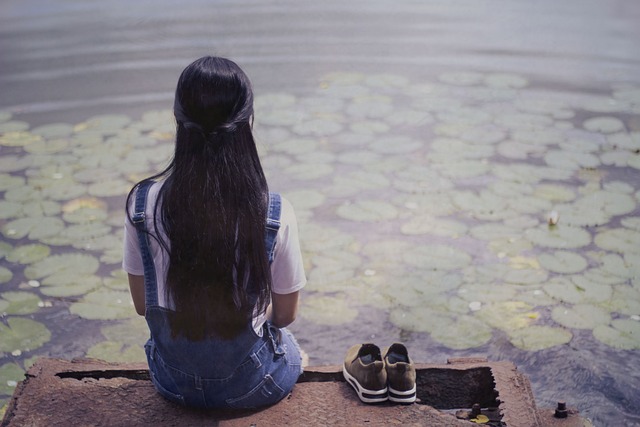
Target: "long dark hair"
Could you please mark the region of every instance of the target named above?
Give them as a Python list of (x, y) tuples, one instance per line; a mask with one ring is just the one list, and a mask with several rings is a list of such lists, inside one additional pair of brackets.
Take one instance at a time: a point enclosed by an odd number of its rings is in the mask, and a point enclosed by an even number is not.
[(202, 57), (186, 67), (180, 76), (175, 94), (174, 111), (177, 124), (175, 155), (166, 170), (149, 179), (165, 178), (156, 203), (156, 232), (159, 220), (169, 242), (159, 238), (160, 243), (169, 254), (169, 263), (166, 280), (166, 293), (175, 310), (169, 318), (173, 336), (182, 335), (194, 341), (215, 335), (226, 339), (236, 336), (249, 324), (255, 312), (264, 313), (270, 301), (271, 278), (264, 240), (268, 198), (268, 187), (259, 159), (252, 133), (253, 97), (250, 81), (243, 71), (233, 61), (216, 57)]

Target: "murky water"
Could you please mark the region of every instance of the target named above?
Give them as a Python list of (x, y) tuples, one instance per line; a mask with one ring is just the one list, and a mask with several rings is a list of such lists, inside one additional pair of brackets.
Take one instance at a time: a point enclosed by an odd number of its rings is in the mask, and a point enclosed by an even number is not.
[(22, 370), (39, 356), (140, 360), (145, 324), (134, 315), (119, 266), (122, 205), (129, 186), (162, 167), (171, 151), (171, 96), (181, 68), (199, 56), (213, 54), (234, 58), (253, 79), (256, 96), (256, 129), (272, 191), (281, 191), (296, 206), (309, 279), (294, 331), (313, 364), (339, 364), (351, 343), (373, 341), (382, 346), (403, 340), (417, 362), (444, 362), (448, 357), (475, 356), (512, 361), (531, 378), (538, 405), (548, 407), (563, 399), (601, 426), (640, 425), (640, 358), (640, 66), (640, 6), (624, 1), (515, 2), (461, 1), (438, 4), (411, 1), (387, 2), (180, 2), (68, 1), (55, 3), (33, 0), (0, 3), (0, 235), (0, 313), (0, 397), (9, 395)]

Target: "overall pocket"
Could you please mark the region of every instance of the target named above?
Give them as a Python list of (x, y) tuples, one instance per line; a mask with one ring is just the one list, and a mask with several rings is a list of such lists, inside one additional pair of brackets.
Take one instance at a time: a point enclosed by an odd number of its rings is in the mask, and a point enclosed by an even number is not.
[(275, 403), (282, 399), (286, 392), (277, 384), (271, 375), (267, 374), (258, 385), (245, 394), (235, 398), (230, 398), (225, 401), (230, 407), (238, 409), (252, 409), (257, 408)]

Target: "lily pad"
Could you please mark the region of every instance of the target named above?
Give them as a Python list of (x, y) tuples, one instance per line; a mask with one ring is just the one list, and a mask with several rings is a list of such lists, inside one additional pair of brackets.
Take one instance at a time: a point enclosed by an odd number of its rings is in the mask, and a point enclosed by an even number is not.
[(463, 223), (457, 221), (437, 218), (429, 215), (419, 215), (414, 217), (408, 222), (401, 226), (401, 230), (402, 234), (413, 235), (430, 234), (438, 236), (457, 238), (465, 234), (467, 230), (467, 226)]
[(369, 145), (370, 149), (379, 154), (408, 154), (420, 149), (424, 144), (420, 141), (412, 138), (400, 136), (388, 136), (384, 137), (380, 137), (370, 144)]
[(99, 288), (102, 283), (99, 277), (94, 275), (81, 275), (69, 273), (67, 274), (55, 274), (44, 279), (41, 283), (40, 292), (44, 295), (52, 297), (67, 297), (84, 295)]
[(545, 224), (539, 227), (530, 229), (525, 232), (525, 237), (535, 244), (540, 246), (560, 249), (579, 248), (588, 245), (591, 241), (591, 236), (589, 232), (581, 228), (561, 225), (549, 226)]
[(521, 301), (504, 301), (500, 302), (491, 302), (480, 307), (473, 315), (478, 318), (483, 322), (494, 328), (509, 332), (518, 329), (530, 326), (538, 317), (538, 313), (533, 311), (533, 307), (531, 305)]
[(640, 322), (628, 319), (616, 319), (611, 322), (611, 326), (600, 325), (593, 330), (594, 337), (603, 343), (611, 347), (619, 349), (630, 350), (640, 349)]
[(360, 222), (375, 222), (387, 220), (397, 217), (398, 213), (397, 209), (391, 204), (383, 201), (371, 200), (361, 200), (353, 203), (345, 203), (339, 206), (336, 211), (337, 215), (343, 218)]
[(21, 203), (2, 200), (0, 203), (0, 219), (13, 219), (19, 217), (23, 211), (23, 207)]
[(37, 349), (50, 340), (51, 334), (49, 330), (41, 323), (30, 319), (17, 317), (11, 317), (7, 320), (7, 324), (0, 323), (0, 352), (7, 353), (18, 350), (23, 352)]
[(548, 283), (543, 286), (544, 291), (553, 298), (560, 301), (574, 304), (578, 304), (592, 302), (600, 302), (608, 300), (612, 294), (612, 289), (610, 286), (598, 284), (577, 276), (570, 278), (553, 278)]
[(23, 369), (16, 363), (10, 362), (0, 366), (0, 395), (11, 395), (14, 393), (17, 383), (25, 379), (25, 374)]
[(471, 316), (461, 315), (456, 318), (452, 323), (448, 324), (444, 327), (436, 329), (431, 331), (431, 337), (445, 346), (451, 349), (460, 350), (480, 347), (486, 344), (492, 338), (492, 328), (481, 322)]
[(624, 123), (619, 119), (615, 117), (603, 116), (601, 117), (597, 117), (591, 118), (583, 122), (583, 127), (589, 131), (603, 133), (608, 134), (618, 132), (624, 130)]
[(36, 294), (28, 292), (16, 291), (8, 291), (0, 294), (0, 301), (3, 301), (9, 304), (4, 304), (5, 306), (2, 311), (10, 315), (16, 315), (31, 314), (37, 312), (39, 309), (39, 305), (42, 301)]
[(349, 306), (345, 298), (341, 298), (338, 296), (309, 296), (304, 299), (302, 308), (300, 312), (301, 316), (317, 324), (335, 326), (351, 322), (357, 318), (358, 310)]
[(517, 348), (528, 351), (539, 351), (559, 345), (567, 344), (573, 337), (572, 333), (563, 328), (547, 326), (534, 325), (525, 328), (515, 329), (509, 333), (510, 342)]
[(452, 270), (464, 267), (470, 264), (471, 260), (471, 256), (461, 249), (443, 245), (433, 244), (435, 245), (424, 245), (416, 246), (410, 251), (403, 254), (403, 260), (409, 265), (427, 270)]
[(60, 138), (70, 136), (73, 132), (73, 126), (69, 124), (65, 123), (54, 123), (36, 127), (31, 130), (32, 133), (36, 134), (48, 139)]
[(74, 314), (86, 319), (95, 320), (109, 320), (129, 318), (136, 316), (130, 294), (126, 291), (115, 291), (104, 289), (99, 289), (85, 295), (83, 299), (78, 302), (73, 303), (69, 308), (70, 313)]
[(580, 255), (572, 252), (564, 251), (556, 251), (553, 253), (544, 253), (538, 256), (538, 259), (543, 267), (552, 272), (565, 274), (581, 272), (587, 268), (588, 264), (587, 260)]
[(114, 363), (146, 362), (146, 355), (144, 350), (142, 344), (136, 346), (126, 345), (120, 342), (106, 341), (94, 345), (88, 349), (86, 357), (98, 359)]
[(583, 304), (579, 304), (571, 307), (557, 306), (552, 309), (552, 319), (564, 327), (579, 329), (593, 329), (600, 325), (608, 325), (611, 319), (610, 314), (601, 308), (593, 305)]
[(524, 87), (528, 85), (528, 80), (524, 77), (516, 74), (500, 73), (496, 73), (488, 75), (484, 78), (484, 84), (491, 87), (498, 88), (510, 88), (519, 89)]
[(304, 164), (295, 164), (285, 168), (283, 172), (292, 178), (298, 180), (314, 180), (329, 175), (334, 172), (334, 167), (332, 165), (324, 163), (312, 164), (306, 163)]
[(479, 302), (483, 304), (488, 304), (501, 301), (508, 301), (513, 299), (516, 295), (516, 291), (513, 286), (495, 283), (488, 283), (481, 279), (472, 281), (466, 280), (466, 283), (459, 288), (457, 294), (463, 299), (468, 302)]
[(595, 236), (594, 241), (596, 245), (603, 249), (623, 253), (636, 253), (640, 252), (640, 231), (633, 230), (625, 228), (613, 228), (599, 233)]
[(53, 279), (51, 277), (62, 276), (66, 279), (68, 277), (88, 275), (95, 273), (99, 266), (98, 260), (94, 257), (88, 254), (70, 253), (69, 254), (55, 255), (46, 258), (27, 267), (24, 272), (26, 279), (39, 279), (46, 278)]
[(404, 307), (391, 310), (389, 314), (389, 319), (391, 323), (404, 330), (418, 332), (431, 332), (440, 329), (449, 327), (453, 323), (455, 318), (453, 314), (447, 311), (435, 310), (430, 308), (420, 307)]
[(64, 223), (60, 218), (46, 217), (37, 217), (31, 218), (27, 217), (17, 219), (4, 224), (1, 230), (3, 235), (10, 239), (20, 239), (27, 237), (32, 240), (39, 240), (44, 238), (53, 236), (61, 232), (64, 227)]
[(11, 262), (22, 264), (30, 264), (41, 260), (49, 256), (50, 252), (51, 252), (50, 247), (40, 244), (26, 244), (28, 245), (17, 246), (7, 255), (6, 259)]
[(0, 266), (0, 284), (6, 283), (10, 281), (13, 277), (13, 273), (8, 269), (2, 266)]
[(444, 83), (459, 86), (466, 86), (475, 85), (481, 83), (484, 77), (484, 75), (480, 73), (470, 72), (462, 72), (450, 72), (441, 74), (438, 76), (438, 80)]

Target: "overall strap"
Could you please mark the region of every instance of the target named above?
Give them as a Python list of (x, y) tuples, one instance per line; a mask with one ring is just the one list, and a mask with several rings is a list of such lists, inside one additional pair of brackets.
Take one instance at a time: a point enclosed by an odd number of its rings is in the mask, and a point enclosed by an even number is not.
[(281, 198), (279, 193), (269, 193), (269, 200), (268, 213), (266, 222), (265, 239), (265, 246), (270, 264), (273, 260), (277, 233), (281, 225), (280, 219), (281, 217)]
[(150, 188), (155, 182), (151, 180), (147, 180), (140, 183), (136, 192), (134, 210), (132, 221), (136, 228), (144, 269), (145, 299), (145, 307), (158, 306), (157, 286), (155, 267), (149, 244), (149, 235), (146, 223), (146, 217), (145, 213), (147, 196)]

